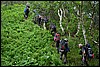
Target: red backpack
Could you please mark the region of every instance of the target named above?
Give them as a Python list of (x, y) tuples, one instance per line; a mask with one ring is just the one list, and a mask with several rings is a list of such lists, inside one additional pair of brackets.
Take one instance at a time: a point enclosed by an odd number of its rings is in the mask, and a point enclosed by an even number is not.
[(56, 33), (54, 37), (54, 41), (56, 41), (60, 40), (60, 34)]

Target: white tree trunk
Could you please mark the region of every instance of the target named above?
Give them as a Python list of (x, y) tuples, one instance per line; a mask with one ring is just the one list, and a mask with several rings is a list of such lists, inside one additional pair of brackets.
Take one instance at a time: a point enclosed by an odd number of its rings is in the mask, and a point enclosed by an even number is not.
[(82, 23), (82, 29), (85, 42), (85, 46), (87, 43), (86, 37), (85, 32), (86, 32), (84, 27)]
[[(81, 14), (82, 16), (81, 17), (82, 29), (85, 42), (85, 46), (87, 43), (85, 32), (87, 32), (85, 30), (83, 18), (85, 18), (83, 16), (83, 12), (81, 7)], [(82, 6), (83, 8), (83, 1), (81, 1)]]
[(74, 35), (78, 35), (80, 28), (80, 20), (78, 23), (77, 33)]
[(93, 22), (91, 19), (91, 23), (89, 29), (90, 30), (91, 30)]
[(46, 29), (45, 25), (45, 21), (43, 24), (44, 29)]
[(60, 21), (59, 21), (62, 32), (64, 32), (64, 28), (62, 26), (62, 11), (60, 7), (61, 14), (60, 14), (58, 9), (58, 16), (60, 17)]
[(63, 7), (63, 13), (64, 19), (66, 17), (65, 14), (65, 9)]
[(94, 12), (95, 8), (95, 5), (92, 5), (92, 10), (94, 11), (90, 14), (91, 18), (91, 23), (89, 29), (91, 32), (93, 21), (94, 16), (95, 10)]
[[(80, 17), (76, 17), (79, 19), (77, 31), (78, 32), (74, 35), (78, 35), (80, 29), (81, 19)], [(77, 16), (81, 16), (81, 7), (76, 6), (79, 10), (77, 12)]]
[(96, 44), (98, 45), (96, 46), (99, 46), (99, 42), (95, 41), (92, 36), (92, 41)]

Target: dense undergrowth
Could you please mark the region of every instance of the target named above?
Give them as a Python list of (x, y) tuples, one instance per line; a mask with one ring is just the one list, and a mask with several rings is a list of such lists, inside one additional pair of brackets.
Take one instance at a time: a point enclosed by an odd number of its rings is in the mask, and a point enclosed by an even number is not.
[[(1, 5), (1, 66), (35, 66), (33, 65), (38, 66), (80, 66), (81, 64), (81, 56), (79, 55), (79, 51), (78, 44), (80, 43), (84, 43), (82, 32), (80, 30), (80, 33), (78, 37), (67, 36), (63, 36), (60, 38), (68, 38), (69, 42), (70, 51), (67, 56), (67, 60), (68, 60), (67, 64), (63, 64), (63, 62), (59, 59), (60, 55), (57, 53), (56, 48), (51, 45), (55, 45), (55, 43), (53, 41), (53, 36), (51, 35), (49, 30), (44, 30), (44, 29), (39, 27), (38, 25), (33, 23), (32, 20), (32, 15), (30, 14), (29, 18), (26, 20), (22, 20), (24, 19), (23, 14), (23, 10), (25, 7), (24, 5), (20, 4), (21, 5), (15, 4), (12, 6), (7, 6)], [(99, 59), (94, 58), (91, 62), (89, 59), (88, 63), (89, 61), (90, 66), (98, 66), (99, 64)], [(75, 31), (74, 26), (72, 29), (71, 24), (70, 22), (69, 24), (69, 32), (72, 33)], [(95, 45), (93, 48), (95, 54), (96, 54), (97, 48)], [(91, 46), (93, 46), (93, 44), (90, 40)], [(60, 29), (59, 27), (58, 31)], [(96, 33), (94, 34), (99, 34), (97, 33)]]

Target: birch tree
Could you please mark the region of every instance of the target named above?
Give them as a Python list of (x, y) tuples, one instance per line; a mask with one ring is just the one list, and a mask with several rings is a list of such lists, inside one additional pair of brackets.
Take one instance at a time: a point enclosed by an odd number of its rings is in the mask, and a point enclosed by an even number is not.
[[(94, 0), (92, 5), (92, 2), (89, 2), (89, 4), (90, 4), (92, 9), (92, 13), (90, 14), (91, 18), (91, 23), (89, 29), (90, 31), (91, 36), (94, 36), (93, 35), (92, 33), (91, 35), (92, 30), (91, 32), (92, 28), (92, 26), (94, 22), (95, 10), (96, 6), (96, 2)], [(99, 46), (99, 43), (93, 39), (93, 37), (92, 38), (92, 41)]]
[(79, 20), (78, 24), (77, 27), (77, 31), (75, 35), (77, 36), (79, 32), (80, 28), (81, 21), (80, 20), (81, 20), (80, 16), (81, 16), (80, 12), (81, 14), (80, 9), (81, 9), (80, 4), (81, 6), (80, 2), (77, 3), (79, 3), (78, 5), (75, 1), (71, 1), (73, 2), (73, 5), (74, 3), (76, 8), (73, 8), (76, 10), (77, 7), (76, 15)]
[(95, 8), (94, 10), (95, 6), (95, 4), (92, 5), (90, 1), (89, 3), (91, 6), (92, 10), (91, 14), (90, 12), (89, 14), (91, 18), (91, 23), (89, 28), (90, 32), (92, 27), (94, 15), (95, 11), (94, 12)]
[(83, 15), (84, 13), (82, 8), (83, 8), (84, 1), (81, 1), (81, 18), (82, 30), (85, 42), (85, 46), (87, 43), (87, 41), (85, 33), (86, 31), (84, 25), (84, 20), (83, 22), (84, 16)]
[(62, 26), (62, 18), (63, 12), (61, 8), (58, 10), (58, 15), (60, 19), (59, 23), (62, 31), (64, 34), (64, 28)]

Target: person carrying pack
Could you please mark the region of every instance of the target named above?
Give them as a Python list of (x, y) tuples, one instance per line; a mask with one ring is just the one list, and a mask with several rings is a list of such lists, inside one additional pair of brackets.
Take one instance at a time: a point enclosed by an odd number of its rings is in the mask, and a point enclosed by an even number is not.
[(87, 58), (91, 58), (90, 59), (94, 58), (94, 54), (91, 47), (90, 48), (90, 44), (87, 43), (86, 45), (87, 53)]
[(41, 25), (41, 19), (42, 21), (41, 17), (42, 17), (38, 12), (36, 9), (33, 10), (34, 14), (33, 18), (34, 20), (35, 25), (37, 23), (40, 27)]
[(52, 33), (53, 37), (56, 32), (56, 25), (52, 23), (50, 25), (51, 35)]
[(54, 40), (56, 43), (56, 48), (59, 54), (59, 48), (60, 38), (60, 34), (59, 33), (55, 33)]
[(59, 33), (55, 33), (54, 40), (56, 43), (59, 39), (60, 42), (60, 34)]
[(67, 58), (67, 52), (70, 52), (70, 50), (68, 46), (68, 41), (65, 37), (65, 39), (62, 39), (60, 42), (60, 49), (59, 47), (60, 54), (60, 58), (62, 61), (62, 57), (64, 54), (64, 64), (66, 64), (67, 60), (66, 56)]
[(24, 10), (25, 15), (24, 13), (24, 16), (26, 20), (28, 18), (28, 16), (30, 9), (29, 10), (30, 7), (28, 3), (27, 2), (26, 7)]
[(84, 46), (81, 44), (77, 45), (79, 46), (80, 50), (79, 54), (82, 55), (81, 61), (82, 59), (82, 65), (84, 65), (84, 64), (88, 66), (87, 60), (87, 56), (88, 52), (86, 46)]

